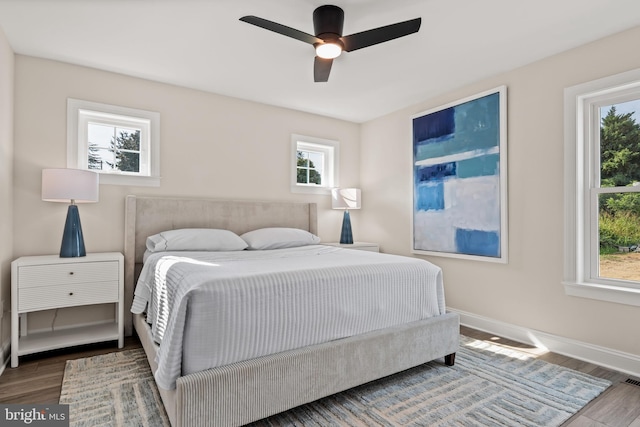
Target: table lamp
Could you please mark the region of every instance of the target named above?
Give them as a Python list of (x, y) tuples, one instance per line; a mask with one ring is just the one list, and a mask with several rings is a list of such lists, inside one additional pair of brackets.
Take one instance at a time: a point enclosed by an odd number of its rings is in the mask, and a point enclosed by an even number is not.
[(77, 203), (89, 203), (98, 201), (99, 187), (99, 174), (93, 171), (74, 169), (43, 169), (42, 174), (42, 201), (71, 203), (69, 204), (60, 252), (60, 257), (81, 257), (86, 255), (83, 236)]
[(334, 188), (332, 191), (332, 209), (344, 209), (344, 213), (340, 241), (341, 244), (353, 244), (353, 239), (350, 218), (349, 209), (360, 209), (361, 205), (361, 190), (356, 188), (346, 188), (342, 189), (338, 188)]

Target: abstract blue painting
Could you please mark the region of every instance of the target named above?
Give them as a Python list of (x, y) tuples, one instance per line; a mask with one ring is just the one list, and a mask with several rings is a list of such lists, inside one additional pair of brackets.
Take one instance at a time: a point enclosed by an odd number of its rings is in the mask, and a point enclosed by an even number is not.
[(413, 252), (507, 263), (506, 138), (506, 86), (498, 88), (422, 113), (412, 117), (413, 157)]

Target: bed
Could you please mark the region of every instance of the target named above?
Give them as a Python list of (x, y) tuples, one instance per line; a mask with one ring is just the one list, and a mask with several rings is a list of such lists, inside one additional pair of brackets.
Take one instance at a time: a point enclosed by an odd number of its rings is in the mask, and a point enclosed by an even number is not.
[[(459, 320), (456, 314), (442, 311), (443, 295), (439, 313), (423, 319), (387, 325), (380, 328), (272, 353), (226, 362), (211, 368), (176, 375), (175, 381), (159, 381), (159, 390), (172, 426), (234, 426), (243, 425), (373, 380), (440, 358), (448, 365), (453, 365), (459, 337)], [(135, 285), (142, 269), (147, 237), (170, 229), (204, 228), (229, 230), (239, 235), (254, 230), (271, 227), (288, 227), (317, 234), (317, 209), (314, 203), (238, 201), (128, 196), (126, 200), (125, 229), (125, 302), (128, 307), (133, 306)], [(147, 322), (144, 314), (136, 314), (126, 319), (125, 328), (129, 335), (134, 328), (146, 352), (153, 371), (160, 375), (156, 356), (160, 355), (154, 332)], [(315, 251), (314, 256), (319, 259), (340, 257), (340, 251), (359, 252), (331, 247), (311, 246), (304, 251)], [(365, 261), (376, 254), (361, 254), (355, 258)]]

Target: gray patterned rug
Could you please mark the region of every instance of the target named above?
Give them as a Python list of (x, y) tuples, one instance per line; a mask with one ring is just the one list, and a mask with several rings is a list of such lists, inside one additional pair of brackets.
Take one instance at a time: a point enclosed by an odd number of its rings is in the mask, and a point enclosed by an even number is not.
[(105, 426), (158, 427), (170, 425), (143, 349), (140, 348), (74, 360), (68, 360), (66, 363), (59, 404), (69, 404), (70, 426), (82, 427)]
[[(461, 344), (454, 367), (448, 367), (439, 362), (433, 362), (320, 400), (252, 424), (252, 427), (275, 426), (493, 426), (559, 426), (607, 388), (611, 382), (536, 359), (522, 352), (461, 336)], [(168, 425), (156, 388), (143, 352), (137, 349), (67, 362), (60, 402), (70, 404), (71, 426), (157, 426)]]

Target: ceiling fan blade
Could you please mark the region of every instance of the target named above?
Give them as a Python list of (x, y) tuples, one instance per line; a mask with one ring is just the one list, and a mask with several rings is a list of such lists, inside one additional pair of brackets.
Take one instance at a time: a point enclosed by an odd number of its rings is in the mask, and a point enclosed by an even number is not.
[(328, 80), (332, 65), (333, 59), (327, 59), (321, 58), (316, 56), (314, 62), (314, 82), (327, 82)]
[(254, 16), (244, 16), (239, 20), (286, 36), (311, 44), (318, 43), (323, 43), (322, 39), (316, 37), (298, 30), (278, 23)]
[(374, 29), (341, 37), (340, 39), (344, 45), (344, 50), (348, 52), (388, 41), (414, 33), (419, 30), (421, 23), (421, 18), (414, 19)]

